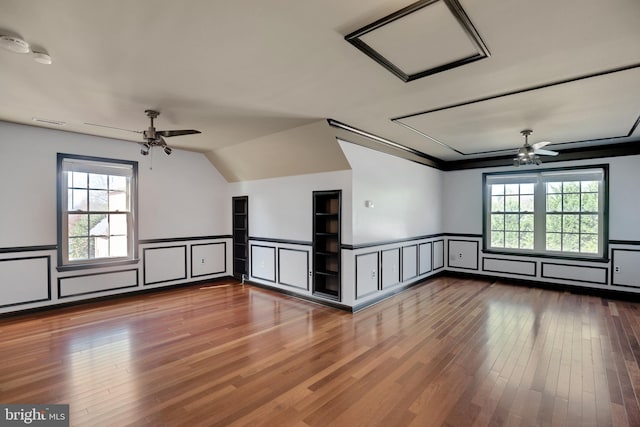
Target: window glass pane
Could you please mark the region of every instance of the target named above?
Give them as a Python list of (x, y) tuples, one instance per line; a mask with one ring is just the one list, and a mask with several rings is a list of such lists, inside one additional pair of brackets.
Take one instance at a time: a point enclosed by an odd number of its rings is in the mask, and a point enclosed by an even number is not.
[(519, 215), (517, 214), (509, 214), (505, 215), (505, 230), (510, 231), (518, 231), (519, 229)]
[(547, 209), (546, 207), (547, 212), (561, 212), (562, 210), (562, 195), (560, 194), (553, 194), (551, 195), (547, 195)]
[(529, 231), (533, 232), (534, 230), (534, 215), (532, 214), (524, 214), (520, 215), (520, 231)]
[(490, 211), (485, 213), (490, 216), (489, 232), (487, 245), (498, 248), (540, 251), (548, 251), (557, 254), (577, 255), (580, 253), (602, 255), (603, 247), (602, 233), (606, 231), (607, 224), (602, 223), (603, 207), (601, 196), (607, 188), (602, 186), (603, 181), (599, 177), (605, 175), (603, 168), (599, 170), (563, 169), (551, 169), (538, 173), (532, 171), (532, 175), (536, 175), (538, 185), (530, 177), (522, 180), (529, 182), (516, 184), (520, 178), (517, 174), (507, 177), (488, 175), (487, 182), (502, 182), (485, 187), (485, 198), (487, 190), (491, 192)]
[(72, 187), (77, 188), (87, 188), (88, 181), (87, 180), (87, 174), (82, 172), (70, 172), (72, 176), (71, 180), (70, 180)]
[(564, 194), (563, 199), (563, 212), (580, 212), (580, 194)]
[(580, 190), (580, 182), (563, 182), (563, 192), (566, 193), (578, 193)]
[(505, 187), (505, 194), (510, 195), (519, 194), (519, 184), (506, 184)]
[(588, 193), (586, 194), (582, 194), (581, 199), (581, 211), (586, 212), (598, 212), (598, 193)]
[(105, 236), (97, 236), (92, 238), (92, 258), (102, 258), (112, 256), (114, 256), (110, 254), (110, 238)]
[(492, 212), (503, 212), (504, 210), (504, 196), (492, 196), (492, 209), (491, 207)]
[(109, 233), (109, 225), (107, 219), (107, 214), (100, 214), (98, 215), (89, 215), (89, 235), (94, 236), (107, 236)]
[(68, 214), (68, 232), (69, 236), (75, 237), (80, 236), (88, 236), (88, 215), (84, 214)]
[(105, 189), (105, 191), (108, 187), (108, 175), (96, 174), (89, 174), (89, 187), (92, 189)]
[(521, 195), (520, 198), (520, 211), (525, 212), (533, 212), (534, 210), (534, 196), (532, 195)]
[(580, 230), (581, 233), (589, 233), (598, 234), (598, 215), (581, 215), (581, 219)]
[(546, 249), (552, 251), (561, 251), (561, 234), (559, 233), (547, 233), (546, 236)]
[(523, 249), (527, 249), (532, 250), (534, 247), (534, 233), (532, 232), (521, 232), (520, 235), (520, 248)]
[(562, 235), (562, 250), (572, 252), (579, 252), (579, 234), (568, 234), (566, 233)]
[(86, 259), (88, 258), (88, 238), (84, 237), (80, 238), (70, 238), (68, 248), (68, 256), (70, 261)]
[(123, 212), (128, 211), (127, 206), (127, 196), (125, 192), (117, 191), (109, 191), (109, 211), (113, 212), (115, 211), (119, 211)]
[(550, 194), (553, 193), (561, 193), (562, 191), (562, 183), (560, 182), (548, 182), (546, 187), (546, 192)]
[(109, 217), (109, 234), (113, 236), (114, 235), (124, 235), (126, 236), (128, 228), (127, 225), (127, 214), (110, 214)]
[(519, 239), (518, 237), (519, 233), (517, 232), (505, 232), (505, 247), (508, 248), (519, 248)]
[(504, 230), (504, 215), (502, 214), (492, 214), (491, 217), (491, 230)]
[(123, 176), (109, 176), (109, 189), (113, 190), (122, 191), (126, 191), (127, 187), (127, 178)]
[(502, 232), (491, 232), (491, 246), (494, 247), (504, 247), (504, 233)]
[(568, 214), (563, 216), (563, 233), (578, 233), (580, 230), (579, 225), (579, 215)]
[(89, 211), (108, 211), (108, 192), (103, 190), (89, 190)]
[(581, 191), (584, 192), (598, 192), (598, 186), (599, 182), (597, 181), (581, 181)]
[(562, 215), (558, 214), (547, 214), (546, 217), (546, 228), (547, 232), (558, 232), (558, 233), (562, 231)]
[[(107, 247), (107, 251), (105, 252), (99, 250), (104, 248), (104, 245), (100, 245), (100, 242), (96, 242), (96, 237), (90, 237), (89, 240), (89, 258), (92, 259), (109, 256), (108, 255), (108, 244)], [(102, 238), (98, 238), (98, 240), (107, 240), (103, 238)], [(99, 248), (96, 248), (96, 243), (98, 243)]]
[(68, 210), (72, 211), (77, 210), (87, 211), (88, 207), (87, 206), (87, 191), (85, 190), (70, 189), (68, 192)]
[(586, 253), (598, 253), (598, 239), (597, 235), (580, 235), (580, 251)]
[(124, 257), (128, 256), (128, 251), (127, 238), (124, 236), (112, 236), (110, 239), (110, 256), (115, 257)]
[(519, 196), (515, 195), (516, 196), (506, 196), (505, 199), (505, 211), (510, 212), (517, 212), (520, 210), (519, 207)]
[(520, 194), (534, 194), (534, 185), (533, 183), (530, 183), (526, 184), (520, 184)]

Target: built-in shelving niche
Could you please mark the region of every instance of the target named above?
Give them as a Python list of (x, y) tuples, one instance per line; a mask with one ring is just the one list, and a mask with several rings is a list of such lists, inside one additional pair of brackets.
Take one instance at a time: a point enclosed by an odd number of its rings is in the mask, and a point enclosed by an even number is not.
[(233, 230), (233, 276), (240, 279), (249, 272), (247, 271), (248, 253), (248, 196), (232, 197), (232, 206), (233, 222), (232, 226)]
[(341, 189), (331, 191), (319, 191), (313, 192), (313, 294), (339, 301), (341, 300), (340, 262), (341, 254)]

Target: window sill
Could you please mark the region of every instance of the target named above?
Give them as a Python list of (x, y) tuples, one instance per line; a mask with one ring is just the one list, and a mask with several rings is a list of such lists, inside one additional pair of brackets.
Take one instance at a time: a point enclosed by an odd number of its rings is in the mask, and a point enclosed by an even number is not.
[(487, 249), (483, 249), (481, 253), (488, 254), (503, 255), (524, 257), (533, 258), (543, 258), (564, 260), (571, 261), (593, 262), (598, 263), (607, 263), (610, 261), (609, 258), (603, 257), (593, 257), (577, 256), (565, 255), (549, 254), (530, 252), (532, 253), (516, 252), (503, 251), (497, 250)]
[(138, 259), (114, 261), (106, 261), (97, 263), (77, 264), (58, 266), (56, 268), (58, 272), (72, 271), (89, 269), (104, 268), (136, 264), (141, 260)]

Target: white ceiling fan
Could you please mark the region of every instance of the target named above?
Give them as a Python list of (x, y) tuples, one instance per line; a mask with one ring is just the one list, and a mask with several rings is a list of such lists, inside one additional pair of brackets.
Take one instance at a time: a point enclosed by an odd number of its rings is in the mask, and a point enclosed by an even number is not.
[(552, 143), (549, 141), (542, 141), (529, 145), (528, 140), (528, 136), (534, 132), (530, 129), (526, 129), (519, 132), (525, 137), (525, 144), (520, 149), (519, 147), (517, 155), (513, 160), (513, 165), (517, 167), (521, 165), (528, 165), (533, 164), (540, 165), (542, 162), (539, 156), (555, 156), (559, 154), (558, 152), (549, 150), (541, 149), (545, 146)]
[(144, 111), (150, 119), (150, 125), (145, 131), (136, 131), (109, 126), (90, 123), (84, 123), (88, 125), (122, 130), (132, 132), (139, 133), (143, 135), (144, 142), (142, 144), (141, 154), (147, 156), (152, 147), (157, 146), (162, 147), (167, 156), (171, 154), (172, 148), (168, 146), (164, 138), (169, 137), (196, 134), (200, 134), (200, 131), (191, 129), (187, 130), (156, 130), (154, 126), (154, 120), (161, 114), (155, 110), (148, 109)]

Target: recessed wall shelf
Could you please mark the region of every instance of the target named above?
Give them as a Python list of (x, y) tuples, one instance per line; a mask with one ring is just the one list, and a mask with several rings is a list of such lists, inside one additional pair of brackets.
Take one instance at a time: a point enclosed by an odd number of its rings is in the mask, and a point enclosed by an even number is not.
[(313, 294), (338, 301), (341, 300), (340, 260), (341, 256), (341, 189), (332, 191), (319, 191), (313, 192), (313, 241), (312, 245), (313, 255)]

